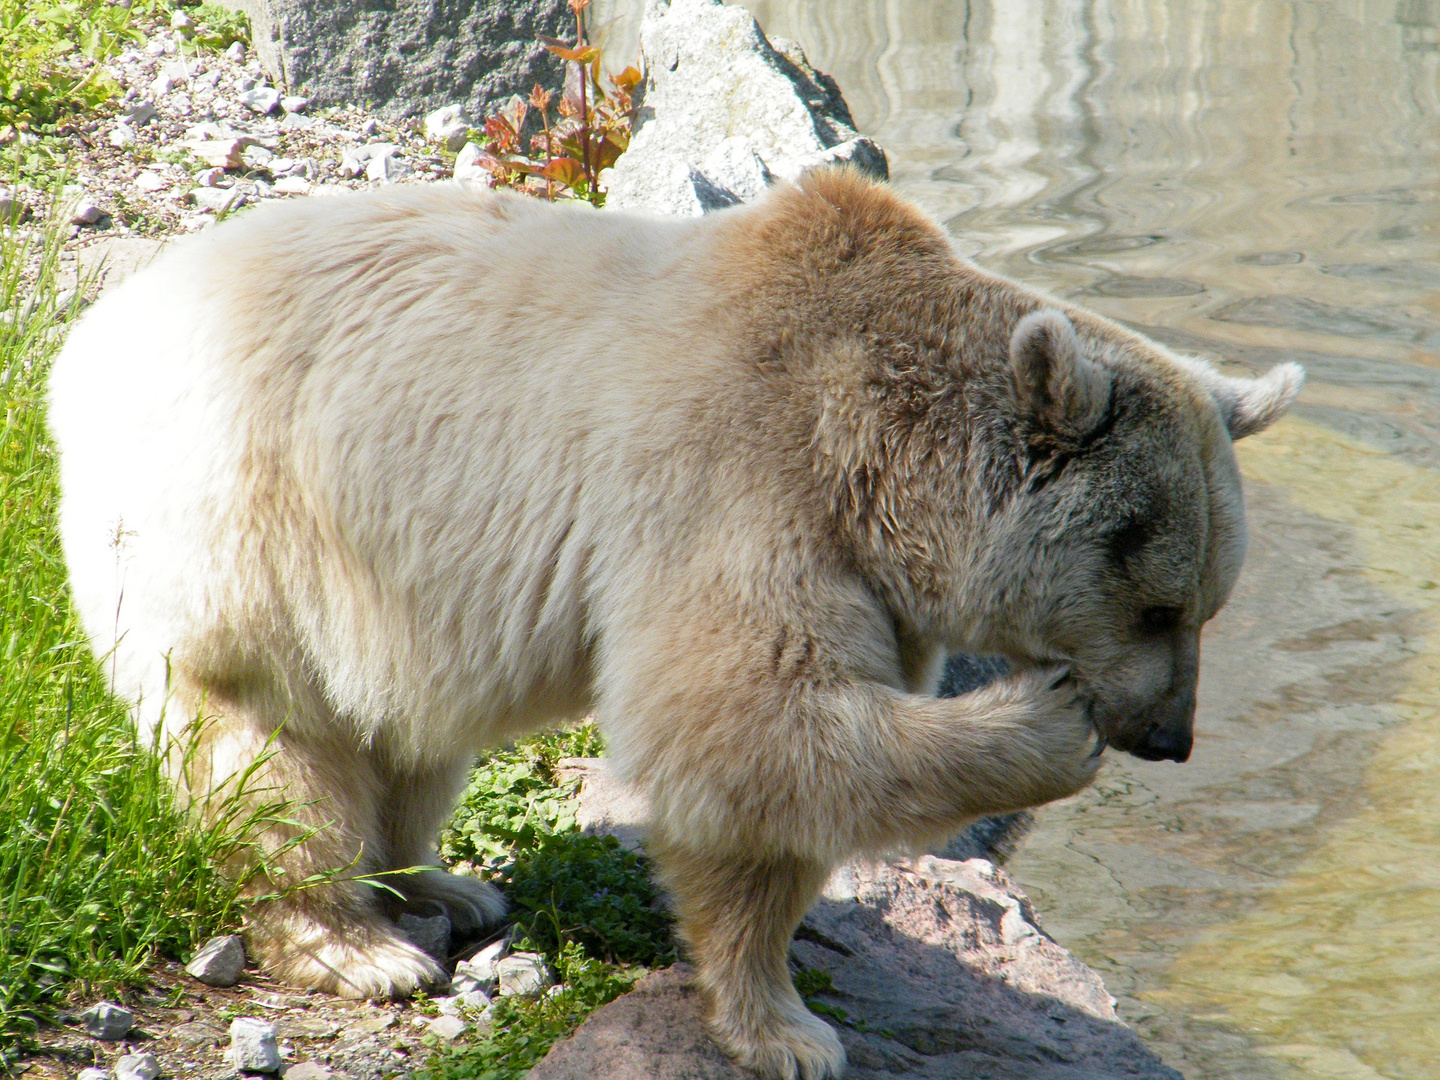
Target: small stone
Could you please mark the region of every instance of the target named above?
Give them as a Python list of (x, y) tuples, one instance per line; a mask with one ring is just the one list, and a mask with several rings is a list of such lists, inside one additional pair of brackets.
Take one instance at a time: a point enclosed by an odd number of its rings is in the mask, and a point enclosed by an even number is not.
[(446, 1041), (454, 1040), (465, 1031), (468, 1025), (457, 1016), (443, 1014), (430, 1021), (428, 1026), (430, 1031)]
[(491, 1006), (491, 998), (485, 993), (479, 989), (465, 991), (453, 996), (456, 1003), (461, 1009), (483, 1010)]
[(30, 214), (28, 206), (10, 188), (0, 187), (0, 223), (19, 222), (27, 219)]
[(192, 154), (207, 165), (227, 169), (242, 169), (245, 164), (242, 151), (246, 143), (240, 139), (217, 139), (215, 140), (195, 140), (185, 144)]
[(242, 157), (246, 165), (251, 168), (257, 168), (267, 165), (274, 156), (272, 151), (261, 145), (254, 145), (243, 148)]
[(225, 935), (210, 938), (185, 967), (186, 972), (204, 984), (216, 987), (228, 987), (236, 984), (245, 965), (245, 952), (241, 938), (237, 935)]
[(190, 196), (196, 205), (203, 210), (208, 210), (218, 214), (240, 207), (245, 203), (245, 193), (235, 189), (199, 187), (190, 191)]
[(505, 955), (509, 948), (508, 939), (503, 938), (486, 946), (468, 959), (460, 961), (455, 967), (455, 976), (472, 978), (477, 983), (477, 987), (482, 989), (495, 981), (496, 975), (495, 965)]
[(467, 133), (472, 124), (463, 107), (457, 103), (436, 110), (425, 117), (424, 126), (428, 137), (444, 144), (449, 151), (457, 151), (465, 145)]
[(98, 223), (108, 215), (90, 197), (82, 197), (76, 205), (70, 219), (70, 224), (81, 225), (93, 225)]
[(285, 1080), (326, 1080), (334, 1075), (330, 1070), (318, 1062), (312, 1060), (298, 1063), (286, 1069), (284, 1074)]
[(483, 989), (482, 984), (472, 976), (459, 974), (458, 970), (451, 982), (451, 991), (456, 995)]
[(281, 131), (292, 131), (309, 130), (315, 127), (315, 121), (292, 112), (286, 114), (281, 120), (278, 126)]
[(283, 96), (280, 100), (280, 106), (284, 112), (288, 114), (301, 112), (309, 105), (309, 99), (304, 96), (291, 96)]
[(169, 185), (169, 181), (153, 171), (146, 170), (137, 175), (134, 181), (134, 185), (139, 191), (148, 193), (161, 190)]
[(273, 1025), (258, 1019), (241, 1017), (233, 1020), (229, 1028), (231, 1044), (226, 1054), (227, 1060), (239, 1070), (243, 1072), (275, 1073), (282, 1065)]
[(134, 145), (137, 140), (136, 132), (126, 124), (117, 123), (108, 135), (108, 141), (112, 147), (122, 148)]
[(79, 1017), (89, 1035), (95, 1038), (107, 1041), (116, 1041), (122, 1039), (133, 1028), (133, 1015), (129, 1010), (109, 1002), (101, 1001), (83, 1012)]
[(451, 928), (450, 920), (444, 914), (426, 918), (408, 914), (402, 914), (397, 921), (401, 931), (409, 941), (426, 954), (442, 962), (448, 959)]
[(537, 997), (553, 983), (543, 960), (537, 953), (517, 952), (498, 961), (495, 966), (499, 996)]
[(477, 164), (482, 155), (480, 148), (472, 142), (466, 142), (457, 154), (453, 175), (456, 180), (465, 182), (483, 180), (487, 178), (490, 173)]
[(163, 55), (166, 51), (166, 43), (158, 37), (154, 37), (147, 42), (145, 48), (145, 52), (152, 56), (158, 56)]
[(136, 127), (144, 126), (157, 116), (157, 110), (151, 101), (142, 99), (121, 112), (120, 117), (129, 125)]
[(312, 184), (302, 176), (287, 176), (277, 180), (273, 187), (275, 193), (290, 195), (309, 195)]
[(351, 1027), (367, 1034), (377, 1034), (392, 1026), (395, 1022), (395, 1016), (391, 1013), (386, 1012), (363, 1019)]
[(194, 32), (194, 22), (184, 11), (175, 11), (172, 15), (170, 21), (171, 28), (186, 34), (187, 37)]
[(162, 68), (162, 73), (173, 79), (175, 86), (188, 82), (198, 68), (198, 64), (180, 61), (165, 64)]
[(246, 53), (245, 45), (239, 41), (234, 41), (223, 53), (224, 57), (234, 63), (243, 63), (245, 59)]
[(392, 182), (410, 174), (413, 170), (409, 164), (391, 154), (372, 158), (366, 167), (365, 174), (369, 180), (387, 183)]
[(194, 1021), (178, 1025), (170, 1030), (167, 1037), (171, 1040), (186, 1048), (210, 1047), (220, 1045), (226, 1036), (223, 1032), (210, 1024), (202, 1021)]
[(162, 97), (179, 83), (169, 73), (161, 73), (147, 87), (148, 92), (155, 98)]
[(493, 1026), (494, 1012), (492, 1007), (487, 1007), (477, 1016), (474, 1022), (474, 1026), (477, 1032), (482, 1035), (487, 1036), (491, 1033)]
[(160, 1072), (160, 1066), (156, 1058), (148, 1053), (123, 1055), (115, 1064), (115, 1080), (156, 1080)]
[(258, 80), (251, 76), (247, 75), (242, 75), (237, 81), (237, 87), (241, 92), (248, 91), (259, 85)]
[(258, 85), (253, 88), (244, 91), (240, 94), (238, 99), (241, 104), (252, 111), (264, 115), (268, 114), (279, 106), (281, 96), (279, 90), (268, 86)]
[(78, 1075), (77, 1080), (112, 1080), (110, 1071), (103, 1069), (91, 1067), (82, 1070)]
[(226, 175), (224, 168), (212, 167), (200, 171), (194, 177), (195, 183), (202, 187), (217, 187)]
[(368, 138), (376, 132), (378, 125), (377, 121), (372, 118), (363, 122), (358, 132), (362, 138)]

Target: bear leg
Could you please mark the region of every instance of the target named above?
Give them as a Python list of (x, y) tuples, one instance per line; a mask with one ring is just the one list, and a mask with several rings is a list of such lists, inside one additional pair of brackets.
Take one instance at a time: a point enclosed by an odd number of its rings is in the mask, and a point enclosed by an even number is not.
[[(243, 892), (256, 900), (246, 916), (245, 935), (251, 957), (280, 981), (352, 998), (401, 998), (424, 986), (446, 983), (448, 975), (435, 961), (412, 945), (386, 917), (379, 900), (385, 891), (354, 879), (393, 868), (380, 815), (386, 785), (375, 755), (317, 702), (298, 701), (256, 679), (242, 690), (218, 690), (178, 669), (175, 673), (171, 715), (201, 718), (190, 725), (175, 725), (170, 759), (177, 787), (205, 816), (243, 819), (248, 811), (295, 824), (270, 824), (257, 839), (265, 855), (257, 873), (253, 855), (242, 849), (227, 870), (245, 881)], [(292, 887), (325, 872), (337, 878), (325, 884)]]
[(467, 936), (499, 924), (508, 908), (497, 887), (479, 878), (451, 873), (439, 865), (436, 839), (449, 817), (468, 777), (470, 758), (444, 765), (411, 769), (392, 768), (385, 771), (386, 796), (381, 800), (380, 824), (390, 869), (427, 868), (386, 878), (386, 883), (404, 898), (388, 896), (394, 911), (406, 910), (423, 915), (445, 913), (456, 931)]
[(743, 1066), (770, 1080), (822, 1080), (843, 1075), (846, 1055), (835, 1031), (824, 1020), (810, 1012), (795, 989), (787, 962), (792, 933), (823, 887), (829, 869), (819, 863), (783, 856), (758, 861), (751, 855), (702, 853), (653, 838), (647, 845), (676, 904), (679, 926), (698, 968), (698, 982), (708, 1006), (707, 1025), (714, 1039)]

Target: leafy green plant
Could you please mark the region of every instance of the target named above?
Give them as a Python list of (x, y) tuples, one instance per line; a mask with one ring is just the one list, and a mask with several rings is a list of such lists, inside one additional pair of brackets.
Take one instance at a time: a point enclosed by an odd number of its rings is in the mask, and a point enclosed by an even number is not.
[[(491, 187), (511, 188), (553, 200), (557, 193), (603, 206), (605, 194), (597, 179), (628, 148), (634, 115), (633, 92), (643, 75), (633, 66), (610, 78), (608, 90), (601, 83), (601, 48), (586, 42), (582, 17), (591, 0), (568, 0), (576, 20), (576, 39), (573, 44), (543, 36), (538, 39), (546, 49), (566, 63), (567, 75), (553, 122), (549, 110), (555, 95), (536, 84), (528, 101), (516, 95), (484, 122), (484, 152), (476, 163), (491, 173)], [(531, 133), (526, 137), (527, 117)]]
[(0, 0), (0, 126), (12, 124), (25, 127), (49, 123), (65, 112), (95, 107), (109, 98), (117, 88), (99, 65), (127, 41), (139, 40), (141, 35), (132, 23), (132, 9), (102, 0)]
[(244, 13), (207, 0), (198, 3), (193, 0), (179, 0), (172, 6), (184, 9), (193, 24), (183, 32), (192, 45), (221, 52), (237, 41), (249, 46), (251, 39), (249, 17)]
[(676, 957), (671, 918), (651, 880), (648, 861), (621, 846), (615, 838), (564, 832), (545, 837), (537, 847), (520, 853), (506, 878), (506, 893), (516, 917), (539, 948), (551, 953), (571, 942), (580, 944), (589, 955), (615, 963), (668, 964)]
[(492, 873), (513, 859), (517, 852), (535, 849), (546, 836), (575, 829), (574, 784), (559, 782), (554, 767), (564, 757), (594, 757), (601, 752), (602, 744), (597, 728), (591, 723), (564, 731), (537, 736), (483, 758), (473, 771), (469, 785), (441, 841), (441, 853), (448, 861), (468, 861)]
[(450, 1047), (434, 1055), (415, 1080), (521, 1080), (532, 1067), (542, 1059), (555, 1042), (570, 1035), (590, 1013), (629, 990), (645, 972), (642, 968), (618, 968), (586, 956), (579, 946), (571, 942), (550, 959), (562, 990), (535, 1000), (507, 997), (497, 999), (492, 1008), (492, 1036), (476, 1043)]

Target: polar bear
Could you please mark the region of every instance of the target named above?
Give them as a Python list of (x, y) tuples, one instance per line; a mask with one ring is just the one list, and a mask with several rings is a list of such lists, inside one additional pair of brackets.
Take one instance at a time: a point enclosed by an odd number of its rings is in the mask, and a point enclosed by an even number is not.
[[(301, 803), (316, 834), (276, 858), (294, 875), (352, 864), (366, 873), (436, 863), (435, 841), (478, 750), (593, 710), (619, 772), (647, 789), (655, 816), (650, 848), (695, 961), (716, 1039), (763, 1077), (839, 1076), (845, 1057), (834, 1031), (802, 1005), (786, 970), (789, 937), (837, 861), (936, 842), (973, 817), (1056, 800), (1088, 785), (1106, 744), (1149, 758), (1185, 759), (1190, 748), (1201, 627), (1226, 600), (1244, 556), (1243, 502), (1231, 442), (1271, 424), (1296, 396), (1302, 372), (1287, 364), (1258, 380), (1230, 379), (1101, 318), (980, 270), (956, 255), (938, 227), (886, 188), (834, 170), (704, 219), (659, 220), (436, 185), (266, 207), (184, 243), (102, 299), (74, 330), (53, 371), (50, 419), (62, 460), (61, 530), (76, 602), (95, 649), (148, 739), (172, 740), (205, 716), (201, 787), (254, 765)], [(399, 996), (447, 976), (399, 933), (378, 891), (340, 882), (259, 905), (247, 929), (252, 951), (277, 978), (350, 996)], [(490, 884), (436, 869), (395, 879), (407, 904), (441, 903), (462, 926), (497, 921), (504, 901)], [(1016, 673), (954, 700), (932, 695), (946, 649), (1005, 655)]]

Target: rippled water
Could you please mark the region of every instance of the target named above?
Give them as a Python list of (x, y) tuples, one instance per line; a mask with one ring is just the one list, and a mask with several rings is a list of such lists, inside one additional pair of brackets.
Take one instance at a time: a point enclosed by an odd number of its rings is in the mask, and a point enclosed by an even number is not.
[(1440, 383), (1440, 4), (1433, 0), (1302, 2), (947, 2), (943, 0), (755, 0), (748, 5), (769, 32), (800, 40), (817, 66), (836, 75), (861, 127), (888, 148), (895, 184), (947, 224), (958, 245), (979, 262), (1120, 319), (1176, 346), (1260, 370), (1281, 359), (1302, 359), (1311, 379), (1292, 418), (1239, 448), (1250, 503), (1252, 553), (1234, 599), (1206, 632), (1196, 753), (1184, 767), (1113, 756), (1094, 791), (1048, 809), (1011, 866), (1042, 909), (1048, 930), (1103, 973), (1125, 1016), (1172, 1065), (1197, 1078), (1416, 1078), (1440, 1076)]

